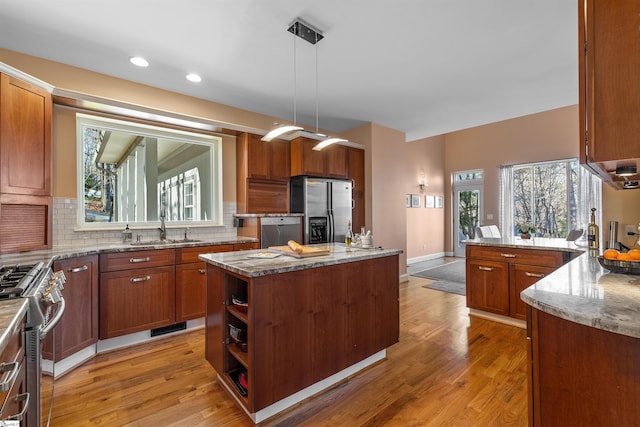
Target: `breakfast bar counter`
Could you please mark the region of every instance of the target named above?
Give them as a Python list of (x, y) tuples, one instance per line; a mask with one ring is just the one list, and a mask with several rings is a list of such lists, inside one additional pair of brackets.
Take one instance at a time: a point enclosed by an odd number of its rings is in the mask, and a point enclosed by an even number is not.
[(341, 244), (312, 245), (311, 249), (323, 251), (317, 256), (300, 258), (258, 250), (235, 253), (201, 254), (200, 259), (207, 262), (206, 357), (216, 371), (219, 382), (252, 420), (258, 423), (342, 381), (366, 367), (383, 360), (386, 356), (386, 349), (399, 340), (399, 255), (402, 250), (374, 248), (370, 249), (349, 248)]

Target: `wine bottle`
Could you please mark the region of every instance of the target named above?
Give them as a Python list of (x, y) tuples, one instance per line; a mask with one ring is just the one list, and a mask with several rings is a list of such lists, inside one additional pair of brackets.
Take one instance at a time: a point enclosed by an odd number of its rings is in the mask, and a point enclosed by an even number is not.
[(596, 208), (591, 208), (591, 218), (590, 222), (587, 227), (588, 245), (589, 249), (599, 249), (599, 227), (596, 223), (595, 214)]
[(348, 224), (347, 230), (345, 236), (345, 244), (350, 247), (353, 236), (351, 221), (349, 221)]

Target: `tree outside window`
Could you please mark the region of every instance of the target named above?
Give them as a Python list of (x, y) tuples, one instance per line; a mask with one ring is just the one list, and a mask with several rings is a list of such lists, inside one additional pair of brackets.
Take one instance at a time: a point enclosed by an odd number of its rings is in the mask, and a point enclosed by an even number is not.
[(577, 227), (578, 162), (574, 159), (554, 162), (549, 162), (517, 166), (513, 166), (513, 221), (514, 227), (513, 234), (517, 235), (517, 226), (524, 224), (532, 226), (536, 231), (536, 235), (546, 237), (565, 237), (568, 231)]

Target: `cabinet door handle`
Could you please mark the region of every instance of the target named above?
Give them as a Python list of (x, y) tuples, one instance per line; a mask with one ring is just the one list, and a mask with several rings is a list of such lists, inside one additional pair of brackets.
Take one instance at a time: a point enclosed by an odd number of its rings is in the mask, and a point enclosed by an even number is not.
[(151, 277), (147, 275), (148, 276), (134, 278), (130, 278), (130, 282), (133, 283), (135, 283), (147, 281), (151, 279)]
[(20, 413), (13, 415), (7, 417), (8, 420), (15, 420), (22, 421), (29, 407), (30, 393), (26, 391), (25, 393), (19, 394), (14, 397), (14, 401), (18, 402), (23, 401), (23, 407)]
[(198, 270), (199, 274), (206, 274), (206, 270), (204, 269), (200, 269)]
[(88, 266), (86, 264), (81, 267), (73, 268), (69, 268), (68, 271), (70, 273), (77, 273), (88, 270)]
[(138, 263), (149, 262), (150, 260), (149, 256), (144, 258), (130, 258), (129, 262), (132, 263)]
[(484, 271), (493, 271), (494, 269), (493, 267), (489, 267), (479, 266), (478, 269)]
[(2, 373), (11, 371), (6, 381), (0, 383), (0, 391), (4, 392), (9, 390), (14, 382), (17, 376), (18, 372), (20, 368), (20, 364), (17, 362), (4, 362), (0, 364), (0, 372)]
[(517, 256), (516, 254), (502, 253), (501, 252), (501, 257), (508, 258), (516, 258)]
[(545, 274), (541, 273), (537, 273), (525, 272), (525, 275), (528, 277), (542, 278), (545, 277)]

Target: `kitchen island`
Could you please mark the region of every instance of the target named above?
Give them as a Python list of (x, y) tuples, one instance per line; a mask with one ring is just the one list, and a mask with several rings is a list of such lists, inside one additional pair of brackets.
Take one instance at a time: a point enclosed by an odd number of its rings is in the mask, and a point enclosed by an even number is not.
[[(347, 249), (343, 244), (312, 245), (318, 249), (328, 249), (327, 253), (318, 257), (299, 258), (283, 255), (269, 259), (250, 258), (262, 252), (223, 253), (199, 255), (207, 265), (206, 357), (218, 374), (218, 380), (252, 420), (258, 423), (342, 381), (364, 368), (385, 358), (387, 348), (399, 340), (399, 254), (403, 251), (395, 249)], [(234, 342), (233, 336), (240, 337), (241, 344)]]

